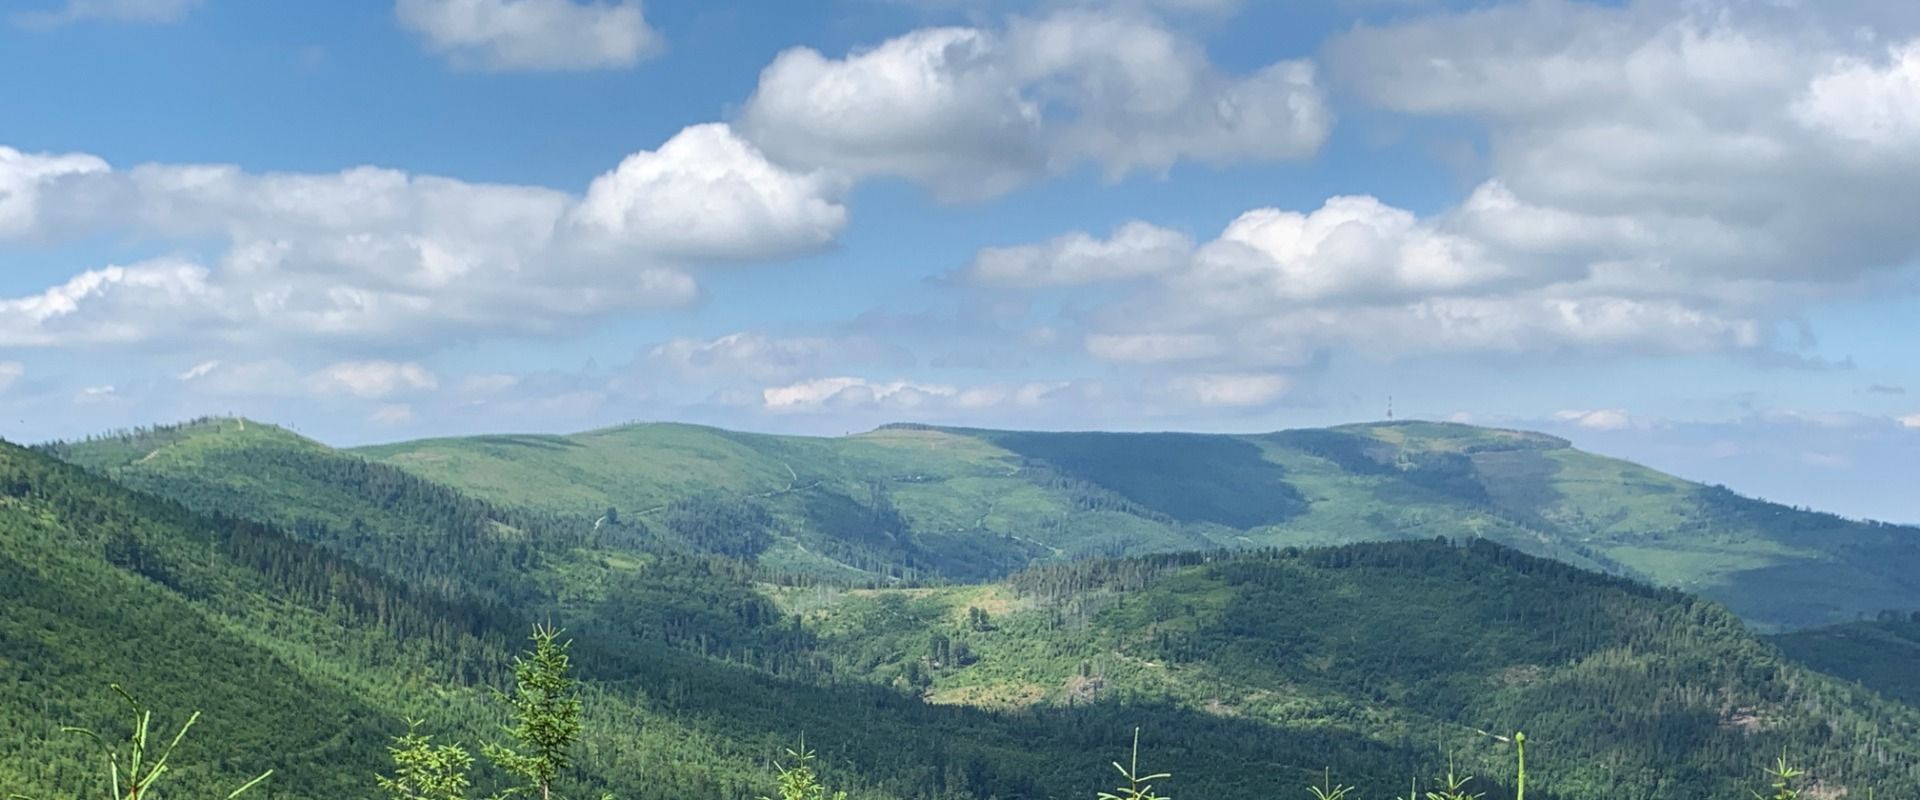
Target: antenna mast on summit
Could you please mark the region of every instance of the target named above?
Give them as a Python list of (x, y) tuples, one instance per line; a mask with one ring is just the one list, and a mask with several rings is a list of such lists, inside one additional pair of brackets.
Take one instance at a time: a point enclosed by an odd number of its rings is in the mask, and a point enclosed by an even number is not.
[(1392, 400), (1392, 396), (1390, 394), (1387, 398), (1386, 419), (1391, 422), (1394, 418)]

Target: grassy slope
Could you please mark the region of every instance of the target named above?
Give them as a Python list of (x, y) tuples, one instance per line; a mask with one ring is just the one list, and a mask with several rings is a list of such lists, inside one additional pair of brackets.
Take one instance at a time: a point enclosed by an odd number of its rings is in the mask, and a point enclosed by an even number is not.
[[(376, 574), (253, 524), (205, 518), (23, 449), (0, 443), (0, 668), (0, 789), (68, 797), (90, 771), (88, 750), (50, 729), (52, 719), (115, 730), (115, 706), (104, 685), (117, 680), (174, 717), (196, 706), (209, 712), (179, 762), (172, 793), (199, 797), (264, 767), (278, 770), (266, 796), (320, 800), (364, 795), (403, 714), (426, 718), (433, 729), (472, 740), (495, 729), (482, 683), (498, 682), (507, 654), (501, 620), (471, 619), (466, 605), (409, 594)], [(1107, 782), (1106, 764), (1135, 724), (1165, 733), (1155, 754), (1192, 772), (1177, 786), (1222, 799), (1267, 796), (1276, 786), (1268, 761), (1282, 757), (1291, 777), (1328, 758), (1363, 774), (1396, 775), (1435, 764), (1443, 756), (1426, 743), (1370, 744), (1339, 728), (1304, 733), (1276, 746), (1262, 725), (1179, 708), (1104, 704), (1067, 714), (1010, 716), (930, 705), (889, 690), (847, 681), (836, 687), (799, 683), (609, 636), (587, 640), (575, 653), (590, 711), (579, 763), (593, 785), (629, 797), (754, 797), (767, 792), (767, 759), (801, 733), (823, 756), (829, 779), (863, 797), (1077, 796)], [(138, 555), (110, 555), (123, 532), (139, 542)]]
[[(1568, 796), (1592, 796), (1599, 785), (1721, 786), (1757, 752), (1784, 744), (1823, 757), (1822, 775), (1849, 775), (1850, 739), (1827, 741), (1808, 733), (1804, 706), (1843, 711), (1842, 738), (1873, 735), (1899, 759), (1919, 736), (1912, 720), (1800, 673), (1763, 680), (1775, 667), (1725, 618), (1660, 612), (1671, 599), (1589, 577), (1538, 579), (1471, 560), (1343, 572), (1252, 560), (1253, 578), (1197, 567), (1163, 579), (1135, 600), (1086, 586), (1084, 604), (1055, 607), (1003, 585), (843, 594), (817, 589), (779, 592), (788, 608), (811, 611), (824, 638), (818, 654), (844, 665), (843, 677), (912, 684), (906, 673), (938, 632), (974, 646), (979, 661), (958, 670), (921, 665), (932, 701), (964, 707), (944, 712), (886, 692), (818, 689), (669, 652), (619, 646), (584, 659), (598, 707), (615, 723), (596, 730), (590, 767), (620, 786), (642, 774), (705, 795), (750, 795), (756, 760), (797, 729), (834, 746), (846, 780), (919, 790), (953, 779), (1002, 795), (1029, 790), (1072, 793), (1098, 783), (1102, 760), (1134, 723), (1163, 732), (1153, 756), (1189, 775), (1178, 787), (1219, 797), (1262, 796), (1328, 766), (1382, 792), (1409, 771), (1430, 769), (1455, 750), (1490, 767), (1501, 755), (1468, 728), (1524, 726), (1563, 732), (1540, 752)], [(231, 595), (224, 630), (297, 669), (291, 678), (340, 687), (352, 700), (393, 715), (423, 694), (457, 731), (484, 728), (472, 688), (428, 677), (431, 653), (381, 655), (392, 639), (316, 622), (295, 607), (283, 618), (254, 607), (264, 591)], [(756, 454), (900, 476), (895, 489), (941, 484), (929, 453), (969, 447), (972, 461), (1023, 474), (1037, 469), (965, 435), (890, 429), (849, 458), (840, 441), (756, 437)], [(1299, 487), (1368, 485), (1390, 495), (1393, 514), (1445, 513), (1456, 476), (1428, 462), (1410, 477), (1394, 464), (1336, 466), (1348, 456), (1308, 455), (1306, 443), (1253, 440)], [(92, 462), (105, 470), (179, 462), (218, 475), (216, 452), (245, 440), (185, 436), (161, 448), (141, 444)], [(134, 666), (72, 664), (24, 649), (33, 664), (58, 663), (63, 686), (105, 682)], [(326, 496), (343, 511), (368, 498), (299, 488), (300, 473), (288, 473), (269, 483), (279, 499)], [(1284, 535), (1339, 507), (1302, 488), (1308, 508), (1255, 535)], [(1680, 731), (1693, 744), (1648, 755), (1625, 732)], [(1470, 445), (1433, 436), (1411, 442), (1403, 434), (1392, 453), (1455, 452)], [(1069, 717), (981, 715), (964, 708), (1054, 707), (1076, 705)], [(1116, 504), (1114, 497), (1052, 481), (1023, 490)], [(13, 604), (11, 614), (60, 616), (73, 599)], [(186, 629), (167, 639), (197, 657), (211, 636)], [(1593, 709), (1673, 706), (1651, 717), (1607, 718)], [(1716, 732), (1743, 726), (1750, 715), (1775, 732), (1749, 740)], [(981, 632), (967, 624), (966, 607), (986, 608), (995, 620)], [(188, 660), (179, 697), (211, 666)], [(106, 628), (115, 637), (143, 645), (153, 631)], [(164, 594), (185, 613), (207, 613), (202, 601)], [(246, 435), (314, 450), (251, 424)], [(1674, 638), (1704, 645), (1677, 652), (1648, 644)], [(155, 592), (152, 583), (109, 570), (96, 580), (130, 581)], [(1129, 509), (1099, 511), (1145, 521), (1165, 514)], [(1245, 585), (1277, 583), (1287, 591), (1249, 596)], [(62, 578), (48, 587), (88, 585), (97, 578)], [(1124, 480), (1098, 487), (1126, 501)], [(26, 718), (30, 692), (17, 699), (14, 718)], [(1718, 669), (1686, 681), (1677, 675), (1706, 667)], [(1885, 776), (1881, 786), (1897, 789), (1907, 777)], [(99, 563), (87, 552), (68, 554), (77, 563)], [(364, 749), (378, 738), (366, 732), (353, 739)], [(336, 755), (342, 763), (364, 763), (365, 755)], [(255, 705), (223, 709), (244, 718)], [(650, 763), (669, 752), (673, 768)]]
[[(1581, 452), (1553, 436), (1417, 421), (1238, 437), (1171, 434), (1041, 434), (896, 426), (845, 438), (770, 436), (683, 425), (632, 425), (567, 436), (490, 436), (408, 442), (349, 451), (493, 503), (587, 521), (614, 507), (625, 518), (658, 527), (675, 500), (702, 495), (766, 508), (781, 524), (761, 563), (833, 575), (930, 574), (965, 580), (991, 579), (1036, 562), (1238, 546), (1304, 546), (1375, 540), (1482, 537), (1568, 563), (1685, 589), (1725, 603), (1761, 629), (1799, 628), (1847, 621), (1888, 608), (1920, 608), (1920, 529), (1866, 524), (1749, 500), (1629, 463)], [(141, 488), (204, 499), (205, 507), (282, 522), (316, 518), (337, 528), (352, 516), (387, 536), (430, 536), (418, 518), (400, 518), (295, 469), (300, 459), (258, 456), (283, 451), (310, 459), (344, 455), (272, 427), (229, 420), (65, 447), (61, 454)]]
[[(1171, 551), (1218, 546), (1283, 546), (1439, 536), (1484, 537), (1558, 560), (1694, 591), (1728, 604), (1762, 629), (1829, 624), (1887, 608), (1920, 608), (1920, 530), (1860, 523), (1747, 500), (1633, 464), (1581, 452), (1553, 436), (1417, 421), (1240, 437), (1149, 434), (1047, 434), (894, 428), (838, 439), (750, 435), (677, 425), (632, 426), (512, 445), (521, 436), (432, 440), (368, 448), (362, 453), (501, 502), (572, 512), (609, 506), (643, 511), (694, 487), (763, 494), (793, 486), (858, 498), (878, 484), (927, 542), (934, 566), (965, 562), (949, 573), (974, 578), (1025, 560)], [(815, 535), (833, 536), (832, 524), (808, 520), (799, 490), (773, 500)], [(977, 552), (962, 560), (968, 541)]]
[[(1499, 775), (1505, 755), (1476, 729), (1532, 731), (1540, 787), (1572, 795), (1705, 797), (1737, 795), (1746, 768), (1782, 751), (1826, 754), (1816, 770), (1831, 789), (1847, 775), (1878, 774), (1883, 797), (1920, 779), (1917, 713), (1784, 662), (1722, 610), (1692, 600), (1486, 548), (1462, 550), (1423, 543), (1397, 543), (1282, 558), (1239, 556), (1191, 566), (1142, 562), (1041, 569), (994, 586), (839, 593), (791, 590), (783, 597), (853, 670), (922, 690), (932, 702), (1004, 708), (1057, 707), (1112, 698), (1156, 702), (1275, 726), (1282, 735), (1336, 727), (1375, 742), (1436, 741), (1467, 760), (1468, 772)], [(1901, 765), (1897, 778), (1880, 773), (1880, 757)], [(989, 612), (986, 626), (972, 620), (974, 608)]]

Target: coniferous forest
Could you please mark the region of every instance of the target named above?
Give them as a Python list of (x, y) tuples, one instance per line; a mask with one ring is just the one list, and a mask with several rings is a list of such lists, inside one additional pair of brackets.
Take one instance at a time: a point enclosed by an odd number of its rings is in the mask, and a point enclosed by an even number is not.
[[(574, 497), (486, 489), (485, 473), (457, 488), (410, 452), (460, 453), (492, 463), (575, 457), (587, 446), (559, 437), (496, 437), (345, 453), (260, 423), (217, 419), (29, 449), (0, 446), (0, 786), (29, 798), (108, 792), (102, 743), (65, 726), (97, 732), (126, 760), (131, 701), (150, 711), (147, 766), (196, 711), (153, 796), (222, 796), (271, 770), (245, 797), (482, 797), (511, 789), (569, 797), (1089, 797), (1105, 789), (1224, 798), (1348, 791), (1349, 799), (1447, 791), (1446, 774), (1474, 776), (1459, 796), (1513, 797), (1522, 791), (1515, 731), (1527, 732), (1525, 791), (1537, 798), (1733, 797), (1776, 780), (1815, 796), (1920, 795), (1920, 708), (1913, 705), (1904, 612), (1834, 627), (1784, 625), (1766, 603), (1733, 608), (1661, 583), (1584, 539), (1533, 546), (1460, 530), (1624, 531), (1633, 521), (1682, 516), (1700, 526), (1638, 536), (1670, 544), (1687, 535), (1724, 549), (1754, 536), (1838, 535), (1868, 555), (1911, 532), (1770, 507), (1708, 487), (1687, 498), (1671, 482), (1623, 496), (1612, 519), (1518, 463), (1541, 452), (1595, 470), (1548, 438), (1452, 427), (1435, 432), (1410, 456), (1368, 445), (1366, 430), (1289, 432), (1252, 443), (1239, 437), (1050, 441), (1046, 435), (890, 429), (864, 441), (786, 439), (684, 429), (613, 432), (630, 463), (687, 455), (690, 438), (716, 450), (723, 470), (606, 471), (580, 480)], [(1178, 488), (1249, 456), (1264, 460), (1234, 473), (1217, 494)], [(1138, 774), (1171, 772), (1143, 788), (1119, 774), (1139, 733)], [(1394, 498), (1425, 505), (1420, 526), (1394, 525)], [(1299, 526), (1301, 517), (1354, 520), (1358, 534)], [(1223, 543), (1230, 530), (1258, 532), (1267, 543)], [(1241, 504), (1274, 481), (1287, 490)]]

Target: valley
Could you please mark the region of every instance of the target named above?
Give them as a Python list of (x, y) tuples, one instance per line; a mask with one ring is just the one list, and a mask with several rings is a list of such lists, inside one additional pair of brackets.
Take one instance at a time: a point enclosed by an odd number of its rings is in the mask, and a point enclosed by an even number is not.
[[(410, 716), (463, 739), (487, 735), (486, 687), (499, 685), (524, 626), (553, 619), (574, 635), (589, 715), (579, 790), (755, 798), (769, 758), (801, 735), (828, 760), (824, 775), (858, 797), (1060, 796), (1089, 792), (1138, 726), (1150, 761), (1175, 772), (1174, 792), (1246, 798), (1337, 776), (1378, 797), (1458, 761), (1499, 797), (1511, 750), (1485, 731), (1528, 730), (1541, 796), (1736, 796), (1771, 753), (1792, 752), (1826, 782), (1920, 791), (1920, 710), (1900, 680), (1901, 640), (1817, 623), (1911, 600), (1889, 564), (1913, 531), (1771, 506), (1586, 453), (1539, 434), (1416, 423), (1236, 436), (1017, 433), (897, 426), (839, 440), (762, 436), (686, 426), (638, 426), (564, 437), (474, 437), (339, 451), (258, 421), (211, 420), (5, 453), (6, 659), (24, 669), (4, 699), (6, 718), (101, 722), (114, 706), (107, 683), (127, 683), (156, 705), (207, 710), (205, 737), (231, 743), (215, 769), (180, 774), (187, 786), (227, 782), (262, 762), (303, 788), (291, 797), (346, 796), (380, 765), (383, 743)], [(1, 777), (42, 786), (81, 774), (81, 750), (16, 723), (0, 742)], [(1827, 604), (1785, 614), (1780, 576), (1793, 576)], [(1863, 671), (1834, 638), (1872, 649), (1888, 667)], [(270, 711), (295, 699), (322, 713)], [(247, 732), (265, 718), (282, 720), (272, 734)]]

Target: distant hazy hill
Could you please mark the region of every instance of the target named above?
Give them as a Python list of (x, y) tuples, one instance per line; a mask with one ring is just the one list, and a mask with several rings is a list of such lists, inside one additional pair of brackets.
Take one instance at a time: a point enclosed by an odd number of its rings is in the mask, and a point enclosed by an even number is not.
[[(754, 582), (760, 568), (726, 554), (738, 525), (757, 525), (798, 549), (809, 541), (779, 520), (729, 516), (725, 504), (668, 503), (655, 524), (527, 516), (259, 425), (225, 421), (82, 447), (109, 473), (174, 467), (140, 478), (200, 503), (307, 521), (298, 535), (246, 520), (196, 513), (36, 453), (0, 444), (0, 686), (0, 785), (50, 795), (85, 766), (82, 743), (57, 736), (52, 722), (112, 723), (107, 681), (120, 681), (170, 711), (203, 706), (210, 716), (181, 762), (204, 766), (180, 775), (182, 797), (252, 769), (276, 767), (275, 798), (360, 797), (404, 714), (471, 741), (495, 728), (484, 687), (500, 683), (517, 630), (549, 615), (584, 639), (575, 653), (590, 707), (579, 796), (750, 798), (768, 793), (767, 759), (802, 733), (854, 798), (1076, 797), (1103, 787), (1134, 725), (1146, 728), (1146, 766), (1174, 770), (1173, 796), (1255, 799), (1296, 793), (1323, 768), (1380, 798), (1457, 757), (1491, 796), (1507, 796), (1508, 752), (1477, 730), (1529, 729), (1539, 798), (1734, 797), (1784, 748), (1832, 791), (1872, 786), (1889, 798), (1920, 792), (1920, 712), (1786, 662), (1719, 606), (1482, 543), (1460, 548), (1425, 540), (1315, 549), (1196, 553), (1046, 565), (986, 585), (880, 589)], [(1111, 511), (1142, 520), (1198, 513), (1113, 477), (1143, 510)], [(1055, 476), (1076, 468), (1074, 455), (1053, 450)]]
[(498, 503), (578, 515), (610, 507), (644, 519), (675, 498), (706, 492), (764, 505), (786, 525), (766, 560), (805, 565), (835, 539), (924, 571), (962, 578), (987, 577), (1038, 561), (1215, 547), (1311, 545), (1373, 540), (1481, 537), (1573, 564), (1685, 589), (1725, 603), (1761, 628), (1788, 628), (1851, 620), (1886, 609), (1920, 609), (1920, 529), (1859, 522), (1757, 501), (1629, 463), (1583, 452), (1547, 435), (1449, 424), (1406, 422), (1251, 435), (1031, 433), (896, 426), (845, 438), (779, 437), (679, 425), (638, 425), (565, 436), (498, 436), (420, 441), (363, 449), (361, 453)]
[(1797, 631), (1772, 637), (1772, 641), (1790, 657), (1845, 680), (1856, 681), (1866, 687), (1920, 707), (1920, 611), (1907, 615), (1888, 614), (1885, 618)]

